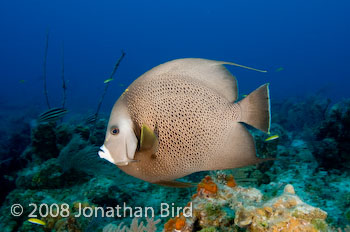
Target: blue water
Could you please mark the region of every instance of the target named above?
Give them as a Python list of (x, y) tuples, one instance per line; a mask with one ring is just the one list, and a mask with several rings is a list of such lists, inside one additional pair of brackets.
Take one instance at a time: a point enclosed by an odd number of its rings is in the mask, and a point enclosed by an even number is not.
[[(112, 173), (119, 176), (113, 182), (103, 175), (98, 179), (82, 177), (80, 171), (67, 178), (57, 159), (48, 160), (39, 155), (55, 158), (64, 154), (72, 158), (63, 165), (89, 170), (74, 160), (81, 147), (90, 147), (90, 154), (96, 154), (99, 146), (103, 143), (105, 121), (114, 103), (132, 81), (153, 67), (172, 59), (194, 57), (228, 61), (268, 71), (263, 73), (232, 66), (227, 68), (237, 77), (240, 95), (248, 94), (264, 83), (269, 83), (272, 102), (272, 133), (281, 136), (273, 145), (263, 142), (268, 135), (254, 134), (258, 151), (278, 155), (274, 165), (263, 167), (259, 180), (264, 180), (256, 186), (272, 195), (277, 193), (275, 187), (289, 183), (293, 184), (297, 192), (307, 203), (325, 209), (329, 214), (327, 224), (343, 228), (350, 223), (350, 175), (349, 171), (350, 103), (345, 101), (338, 106), (334, 104), (350, 97), (350, 13), (350, 0), (327, 1), (323, 0), (226, 0), (217, 1), (201, 0), (152, 1), (88, 0), (0, 0), (0, 182), (0, 227), (9, 226), (3, 231), (32, 231), (25, 217), (17, 218), (7, 215), (9, 205), (13, 203), (26, 203), (30, 200), (49, 202), (36, 198), (36, 194), (66, 201), (72, 205), (76, 200), (84, 201), (88, 192), (88, 201), (104, 206), (122, 199), (136, 205), (147, 203), (157, 204), (162, 200), (172, 201), (185, 206), (193, 192), (182, 189), (172, 190), (138, 181), (120, 172)], [(62, 103), (62, 61), (64, 57), (64, 76), (67, 82), (67, 97), (66, 108), (70, 111), (67, 118), (41, 128), (33, 123), (39, 114), (47, 110), (43, 88), (43, 68), (45, 45), (48, 34), (47, 79), (48, 95), (51, 107), (60, 107)], [(105, 86), (104, 81), (108, 79), (123, 49), (126, 53), (109, 88), (101, 109), (102, 114), (97, 129), (83, 120), (95, 111)], [(73, 135), (81, 136), (78, 145), (57, 140), (72, 140)], [(188, 178), (193, 182), (199, 182), (203, 173)], [(313, 166), (309, 164), (307, 155), (311, 156)], [(72, 190), (72, 194), (65, 195), (67, 190)], [(326, 98), (332, 99), (332, 103), (326, 102)], [(99, 222), (100, 228), (107, 223)], [(94, 161), (90, 161), (90, 166), (95, 166)], [(61, 152), (67, 147), (72, 150)]]
[[(78, 112), (94, 111), (104, 87), (103, 81), (108, 78), (122, 49), (127, 53), (107, 94), (102, 110), (108, 112), (125, 87), (143, 73), (154, 66), (172, 59), (186, 57), (197, 57), (229, 61), (270, 71), (264, 74), (235, 67), (229, 67), (230, 71), (237, 76), (241, 94), (246, 94), (265, 82), (270, 82), (272, 98), (277, 99), (293, 96), (303, 96), (320, 91), (326, 96), (336, 100), (349, 96), (350, 74), (348, 66), (350, 62), (350, 27), (349, 2), (345, 0), (333, 1), (314, 0), (272, 1), (183, 1), (105, 1), (78, 0), (72, 1), (51, 1), (35, 0), (31, 1), (3, 0), (0, 4), (0, 66), (1, 84), (0, 88), (1, 106), (22, 109), (29, 107), (45, 108), (42, 84), (43, 72), (42, 68), (46, 34), (49, 30), (49, 44), (47, 70), (48, 88), (51, 105), (60, 105), (62, 92), (60, 76), (61, 72), (62, 45), (64, 41), (65, 76), (68, 81), (68, 108)], [(276, 72), (281, 66), (283, 71)]]

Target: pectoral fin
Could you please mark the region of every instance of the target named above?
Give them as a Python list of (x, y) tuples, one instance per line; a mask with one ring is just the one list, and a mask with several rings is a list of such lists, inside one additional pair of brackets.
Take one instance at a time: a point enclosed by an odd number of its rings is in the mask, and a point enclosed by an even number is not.
[(154, 131), (150, 129), (147, 125), (144, 124), (141, 129), (140, 146), (140, 151), (154, 150), (153, 151), (153, 153), (155, 153), (158, 147), (158, 140), (157, 136), (154, 132)]
[(153, 183), (156, 184), (169, 187), (186, 188), (190, 187), (194, 187), (197, 185), (190, 183), (183, 182), (172, 180), (174, 181), (160, 181)]

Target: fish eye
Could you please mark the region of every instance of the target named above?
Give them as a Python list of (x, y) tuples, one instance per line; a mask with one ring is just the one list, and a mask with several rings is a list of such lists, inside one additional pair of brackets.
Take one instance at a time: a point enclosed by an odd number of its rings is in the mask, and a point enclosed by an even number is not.
[(115, 135), (119, 134), (119, 128), (115, 127), (111, 129), (111, 134)]

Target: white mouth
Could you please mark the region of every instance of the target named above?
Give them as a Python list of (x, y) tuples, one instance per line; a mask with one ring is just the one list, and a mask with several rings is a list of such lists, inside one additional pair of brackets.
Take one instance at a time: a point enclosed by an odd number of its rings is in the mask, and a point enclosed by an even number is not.
[(100, 157), (101, 158), (105, 159), (112, 163), (116, 163), (115, 162), (111, 155), (110, 154), (109, 150), (104, 146), (104, 145), (100, 147), (100, 152), (99, 150), (98, 154)]
[(107, 149), (104, 145), (100, 147), (100, 152), (99, 150), (98, 154), (100, 157), (101, 158), (108, 160), (110, 162), (119, 166), (125, 166), (129, 164), (130, 162), (134, 162), (134, 160), (129, 160), (127, 157), (125, 161), (121, 161), (117, 162), (113, 159), (108, 149)]

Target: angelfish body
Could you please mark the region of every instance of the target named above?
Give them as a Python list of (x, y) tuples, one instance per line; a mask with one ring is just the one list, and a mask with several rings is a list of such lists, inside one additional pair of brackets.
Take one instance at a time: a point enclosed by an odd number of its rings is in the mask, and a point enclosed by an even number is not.
[(105, 142), (99, 153), (100, 157), (104, 158), (117, 165), (122, 170), (128, 174), (146, 181), (163, 185), (182, 186), (180, 182), (174, 180), (198, 171), (236, 168), (261, 162), (261, 159), (257, 158), (253, 138), (241, 122), (249, 124), (265, 132), (269, 130), (270, 122), (268, 85), (263, 85), (241, 101), (236, 103), (238, 92), (236, 79), (231, 75), (223, 65), (232, 63), (190, 58), (174, 60), (160, 65), (147, 72), (134, 81), (116, 102), (111, 113), (106, 134)]

